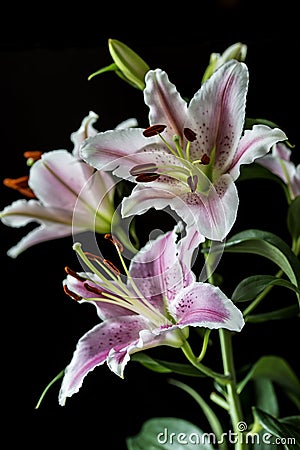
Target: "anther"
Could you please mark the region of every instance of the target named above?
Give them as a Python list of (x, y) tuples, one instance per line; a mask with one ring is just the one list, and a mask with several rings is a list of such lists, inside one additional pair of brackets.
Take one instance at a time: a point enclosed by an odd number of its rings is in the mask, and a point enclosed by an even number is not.
[(90, 252), (86, 251), (85, 253), (84, 251), (84, 255), (89, 259), (92, 261), (98, 261), (102, 262), (103, 261), (103, 257), (102, 259), (101, 257), (94, 254)]
[(65, 285), (63, 285), (64, 292), (69, 296), (76, 301), (78, 301), (82, 300), (82, 297), (72, 291)]
[(160, 175), (156, 173), (150, 173), (146, 174), (141, 174), (137, 176), (136, 177), (135, 181), (140, 182), (150, 182), (156, 180)]
[(121, 272), (120, 271), (110, 260), (104, 259), (103, 258), (103, 263), (114, 272), (117, 276), (120, 275)]
[(32, 190), (28, 185), (29, 176), (23, 176), (15, 179), (7, 178), (3, 179), (3, 184), (7, 187), (14, 189), (18, 191), (22, 194), (30, 198), (36, 198), (36, 196)]
[(96, 294), (97, 295), (102, 295), (102, 291), (99, 289), (95, 287), (90, 285), (86, 282), (85, 281), (84, 286), (88, 291)]
[(27, 151), (23, 153), (23, 156), (27, 159), (29, 159), (33, 161), (36, 161), (40, 159), (42, 155), (42, 152), (40, 151)]
[(108, 233), (104, 235), (104, 238), (108, 240), (112, 243), (118, 248), (121, 253), (124, 251), (124, 248), (120, 241), (111, 234), (109, 233)]
[(160, 124), (156, 124), (147, 128), (143, 131), (143, 135), (146, 137), (152, 137), (159, 134), (163, 132), (167, 126), (165, 125)]
[(184, 128), (183, 133), (184, 131), (184, 135), (189, 142), (192, 142), (196, 140), (196, 136), (197, 136), (195, 132), (192, 129), (188, 128)]
[(203, 154), (201, 158), (201, 163), (204, 165), (208, 165), (210, 162), (210, 158), (207, 154)]
[(69, 275), (80, 281), (86, 281), (86, 278), (82, 277), (76, 272), (67, 266), (65, 268), (65, 272)]
[(157, 166), (155, 164), (151, 163), (144, 163), (146, 164), (142, 164), (134, 166), (130, 171), (130, 174), (133, 176), (137, 176), (141, 174), (155, 173), (155, 170), (157, 170)]

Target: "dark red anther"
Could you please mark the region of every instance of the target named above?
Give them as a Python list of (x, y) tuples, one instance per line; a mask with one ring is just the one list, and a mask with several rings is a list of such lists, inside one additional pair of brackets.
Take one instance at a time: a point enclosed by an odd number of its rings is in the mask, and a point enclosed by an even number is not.
[(96, 287), (90, 285), (86, 282), (85, 281), (84, 286), (89, 292), (95, 293), (95, 294), (100, 296), (101, 294), (102, 296), (102, 291)]
[(80, 281), (86, 281), (86, 278), (85, 278), (81, 276), (76, 272), (67, 266), (65, 268), (65, 272), (69, 275)]
[(27, 151), (23, 153), (23, 156), (27, 159), (31, 159), (32, 161), (36, 161), (40, 159), (42, 155), (42, 152), (40, 151)]
[(210, 162), (210, 158), (207, 154), (203, 154), (201, 158), (201, 163), (204, 165), (208, 165)]
[(77, 294), (73, 292), (65, 285), (63, 285), (64, 292), (69, 296), (76, 301), (78, 301), (82, 300), (82, 297)]
[(156, 124), (147, 128), (143, 131), (143, 135), (146, 137), (152, 137), (159, 134), (163, 132), (167, 126), (165, 125), (160, 124)]
[(36, 196), (32, 190), (28, 185), (29, 176), (23, 176), (15, 179), (7, 178), (3, 179), (3, 183), (5, 186), (16, 190), (27, 197), (32, 198), (36, 198)]
[(192, 142), (196, 140), (196, 136), (197, 136), (195, 132), (192, 129), (188, 128), (184, 128), (183, 133), (184, 131), (184, 135), (189, 142)]
[(157, 170), (157, 166), (155, 164), (151, 163), (144, 163), (146, 164), (142, 164), (134, 166), (130, 171), (130, 174), (133, 176), (137, 176), (141, 174), (155, 173), (155, 170)]
[(120, 271), (110, 260), (104, 259), (103, 262), (106, 266), (114, 272), (117, 276), (120, 275)]
[(146, 174), (142, 174), (138, 175), (135, 179), (135, 181), (140, 182), (151, 182), (157, 179), (160, 175), (156, 173), (150, 173)]
[(108, 240), (112, 243), (118, 248), (121, 253), (124, 251), (124, 248), (120, 241), (111, 234), (109, 233), (108, 233), (104, 235), (104, 238)]

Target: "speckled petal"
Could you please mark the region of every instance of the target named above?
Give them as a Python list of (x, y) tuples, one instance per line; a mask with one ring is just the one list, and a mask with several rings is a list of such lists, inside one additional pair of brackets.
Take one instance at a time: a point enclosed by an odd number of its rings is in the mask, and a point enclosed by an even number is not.
[(78, 342), (70, 364), (66, 368), (59, 395), (59, 404), (63, 406), (67, 398), (78, 392), (86, 375), (97, 367), (105, 362), (109, 353), (113, 349), (119, 350), (125, 348), (134, 342), (139, 339), (139, 332), (146, 327), (145, 321), (141, 318), (137, 316), (122, 317), (106, 321), (96, 326), (86, 333)]
[(208, 283), (196, 282), (181, 291), (170, 306), (169, 310), (176, 320), (178, 328), (183, 328), (187, 326), (204, 327), (212, 329), (217, 328), (225, 328), (234, 331), (240, 331), (245, 323), (241, 312), (233, 303), (219, 288)]

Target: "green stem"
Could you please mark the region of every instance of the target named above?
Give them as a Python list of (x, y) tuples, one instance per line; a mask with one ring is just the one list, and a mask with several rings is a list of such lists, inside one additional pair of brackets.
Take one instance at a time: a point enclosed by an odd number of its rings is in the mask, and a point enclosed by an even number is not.
[(240, 400), (237, 390), (236, 382), (235, 369), (233, 356), (232, 341), (232, 333), (229, 331), (224, 329), (220, 329), (219, 333), (221, 349), (223, 364), (224, 371), (224, 375), (228, 377), (230, 381), (226, 384), (227, 392), (227, 402), (229, 407), (228, 412), (230, 416), (233, 431), (235, 434), (235, 450), (246, 450), (248, 447), (246, 443), (243, 443), (243, 433), (239, 430), (239, 425), (242, 421), (243, 417)]
[(199, 362), (198, 358), (195, 356), (188, 342), (186, 341), (185, 341), (181, 348), (186, 357), (193, 366), (195, 367), (204, 374), (212, 378), (218, 382), (223, 385), (226, 385), (229, 381), (229, 376), (225, 375), (215, 372), (206, 366)]

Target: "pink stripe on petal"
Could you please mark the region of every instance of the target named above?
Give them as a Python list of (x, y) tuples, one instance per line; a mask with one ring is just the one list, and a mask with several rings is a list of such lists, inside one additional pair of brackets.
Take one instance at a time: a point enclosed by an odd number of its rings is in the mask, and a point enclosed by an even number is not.
[(236, 331), (240, 331), (244, 324), (242, 313), (224, 293), (219, 288), (207, 283), (200, 283), (195, 282), (181, 292), (170, 306), (170, 312), (177, 321), (177, 325), (181, 328), (187, 326), (195, 326), (211, 328), (225, 328)]

